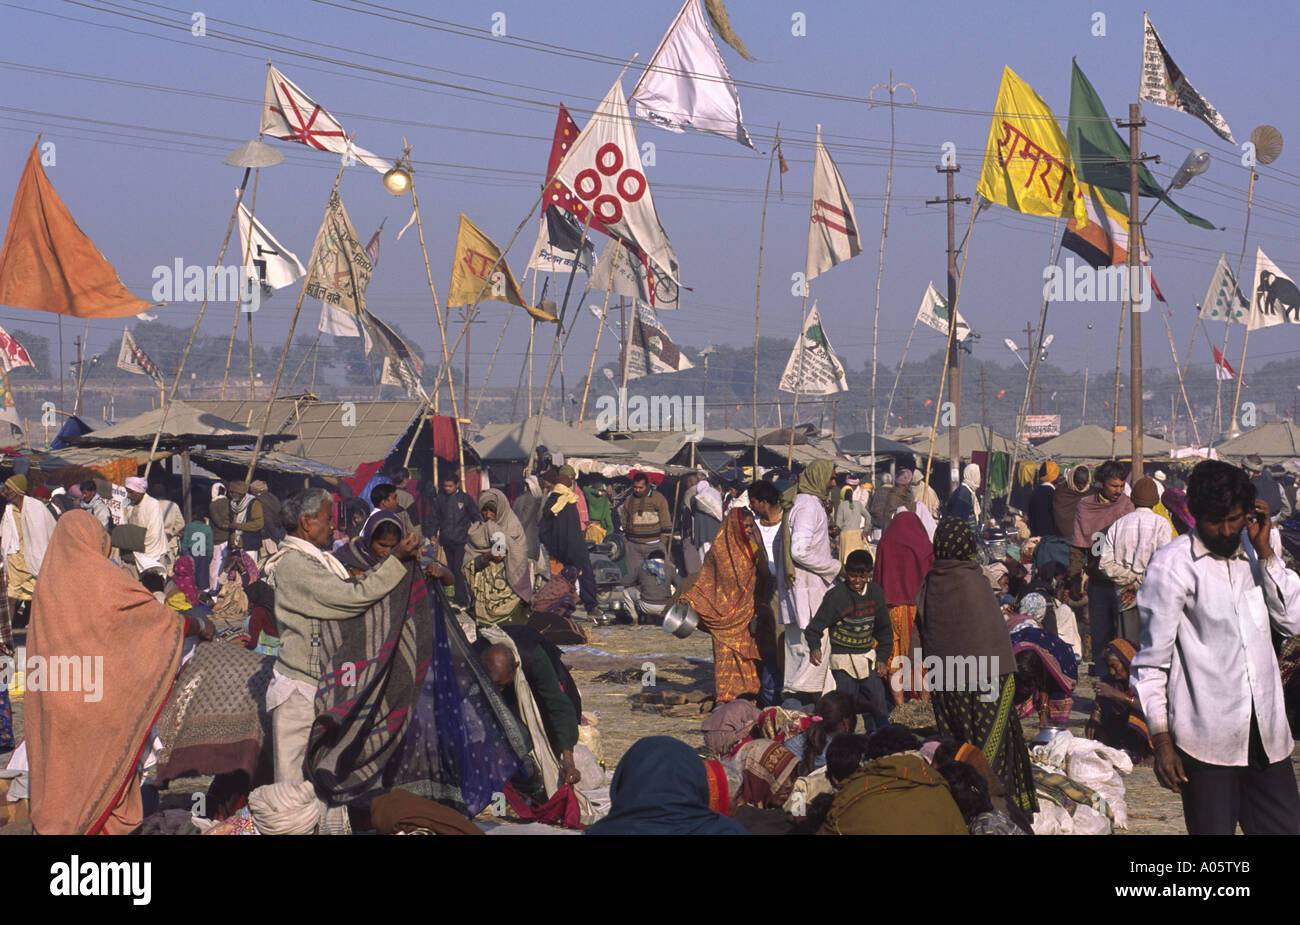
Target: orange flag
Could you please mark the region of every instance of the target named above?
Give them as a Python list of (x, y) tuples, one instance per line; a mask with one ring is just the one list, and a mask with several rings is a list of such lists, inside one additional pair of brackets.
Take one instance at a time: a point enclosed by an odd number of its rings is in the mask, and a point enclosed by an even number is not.
[(144, 311), (152, 305), (135, 297), (125, 288), (113, 268), (77, 224), (44, 173), (38, 153), (38, 144), (34, 144), (19, 182), (6, 236), (0, 254), (0, 304), (88, 318), (109, 318), (130, 316)]

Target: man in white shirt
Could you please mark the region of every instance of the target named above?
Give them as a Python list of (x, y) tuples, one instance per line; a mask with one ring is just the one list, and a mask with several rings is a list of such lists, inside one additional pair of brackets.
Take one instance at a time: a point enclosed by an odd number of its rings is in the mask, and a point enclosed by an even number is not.
[(1187, 504), (1197, 526), (1152, 555), (1137, 601), (1141, 619), (1141, 648), (1132, 662), (1134, 685), (1153, 738), (1157, 777), (1163, 786), (1181, 794), (1189, 834), (1233, 834), (1239, 822), (1245, 834), (1300, 834), (1300, 793), (1290, 761), (1293, 745), (1285, 712), (1282, 685), (1269, 625), (1290, 636), (1300, 632), (1300, 578), (1283, 564), (1267, 501), (1258, 500), (1245, 472), (1218, 460), (1199, 463), (1188, 480)]
[(162, 507), (157, 500), (146, 493), (147, 485), (145, 479), (133, 476), (126, 479), (125, 484), (129, 501), (124, 513), (124, 523), (145, 528), (145, 535), (143, 555), (147, 558), (162, 564), (166, 570), (170, 571), (173, 560), (167, 540)]
[[(1173, 538), (1171, 522), (1153, 511), (1160, 498), (1154, 478), (1141, 478), (1133, 487), (1131, 496), (1135, 509), (1116, 520), (1103, 534), (1099, 567), (1106, 577), (1114, 581), (1119, 589), (1120, 603), (1115, 635), (1138, 645), (1140, 628), (1136, 605), (1136, 595), (1145, 575), (1151, 557), (1156, 550), (1170, 542)], [(1112, 640), (1102, 640), (1103, 646)]]
[(7, 503), (0, 526), (0, 552), (3, 556), (7, 580), (8, 605), (0, 616), (0, 655), (14, 655), (11, 616), (30, 607), (50, 536), (55, 528), (55, 519), (44, 504), (27, 499), (28, 482), (24, 474), (16, 474), (4, 482), (0, 494)]

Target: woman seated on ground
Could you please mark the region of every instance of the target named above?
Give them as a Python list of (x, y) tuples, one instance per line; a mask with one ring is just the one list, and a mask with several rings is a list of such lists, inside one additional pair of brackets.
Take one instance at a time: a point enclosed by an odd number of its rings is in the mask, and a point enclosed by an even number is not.
[(1119, 637), (1107, 645), (1104, 655), (1108, 671), (1107, 678), (1097, 681), (1096, 706), (1085, 728), (1085, 736), (1108, 746), (1121, 749), (1129, 753), (1135, 765), (1141, 764), (1152, 756), (1152, 743), (1143, 712), (1130, 682), (1130, 666), (1137, 649), (1127, 640)]
[(527, 539), (522, 525), (510, 507), (504, 494), (494, 488), (482, 492), (478, 502), (482, 520), (469, 527), (463, 570), (472, 601), (471, 611), (478, 625), (524, 625), (528, 622), (532, 580), (527, 551)]
[(1022, 598), (1019, 605), (1020, 613), (1007, 616), (1007, 625), (1015, 661), (1015, 704), (1020, 718), (1027, 718), (1037, 710), (1040, 728), (1068, 726), (1072, 692), (1078, 681), (1078, 660), (1071, 646), (1043, 628), (1042, 622), (1047, 613), (1048, 601), (1042, 594), (1033, 591)]

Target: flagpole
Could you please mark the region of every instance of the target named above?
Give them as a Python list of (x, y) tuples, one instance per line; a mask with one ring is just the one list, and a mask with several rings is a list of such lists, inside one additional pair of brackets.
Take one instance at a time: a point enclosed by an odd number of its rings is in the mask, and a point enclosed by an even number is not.
[[(533, 376), (533, 355), (536, 320), (530, 316), (530, 327), (527, 354), (527, 364), (528, 382), (527, 391), (528, 401), (525, 419), (531, 416), (532, 410)], [(538, 305), (536, 296), (538, 269), (534, 266), (532, 274), (532, 287), (530, 299), (531, 304)]]
[(753, 472), (754, 480), (758, 479), (759, 454), (757, 398), (758, 392), (758, 367), (762, 271), (765, 240), (765, 228), (770, 190), (770, 184), (776, 153), (780, 147), (779, 129), (781, 124), (778, 120), (772, 150), (769, 157), (769, 166), (765, 186), (762, 215), (760, 225), (760, 237), (756, 286), (755, 332), (753, 367), (753, 396), (752, 401), (753, 437)]
[[(232, 331), (228, 345), (228, 351), (220, 398), (225, 400), (227, 383), (233, 354), (233, 350), (243, 306), (241, 297), (235, 308)], [(254, 230), (252, 222), (255, 215), (256, 201), (260, 176), (260, 167), (254, 169), (254, 175), (252, 196), (250, 204), (250, 226), (248, 248), (244, 247), (241, 240), (241, 270), (248, 265), (249, 256)], [(249, 318), (250, 330), (250, 389), (252, 377), (251, 318)], [(259, 141), (263, 137), (259, 133)]]
[[(1243, 341), (1242, 355), (1237, 370), (1237, 382), (1234, 398), (1232, 416), (1232, 430), (1236, 429), (1236, 417), (1239, 404), (1245, 359), (1251, 331), (1251, 326), (1249, 322), (1253, 317), (1256, 309), (1252, 287), (1252, 300), (1247, 320), (1245, 337)], [(1253, 189), (1257, 175), (1253, 162), (1250, 166), (1250, 176), (1248, 192), (1247, 215), (1245, 226), (1243, 230), (1243, 241), (1236, 274), (1236, 280), (1240, 280), (1246, 250), (1250, 219), (1253, 203)], [(1225, 351), (1226, 349), (1226, 332), (1225, 334)]]
[(624, 248), (620, 245), (616, 249), (610, 272), (609, 285), (605, 292), (605, 296), (601, 311), (601, 321), (598, 325), (597, 334), (592, 353), (588, 376), (584, 388), (579, 413), (578, 424), (579, 428), (584, 421), (590, 386), (597, 354), (604, 328), (604, 321), (607, 316), (608, 305), (616, 271)]
[(307, 360), (311, 357), (319, 342), (321, 333), (318, 328), (315, 340), (311, 346), (305, 354), (289, 384), (291, 390), (305, 367)]
[[(205, 287), (204, 297), (191, 330), (172, 384), (169, 397), (164, 402), (145, 468), (144, 478), (147, 480), (166, 420), (170, 403), (174, 401), (183, 373), (185, 365), (212, 292), (209, 288)], [(225, 255), (229, 241), (238, 217), (238, 213), (252, 169), (246, 167), (237, 196), (237, 200), (228, 225), (215, 265), (219, 267)], [(255, 462), (257, 448), (255, 444), (254, 457)]]
[[(794, 395), (789, 434), (787, 469), (793, 469), (793, 460), (794, 429), (797, 419), (797, 412), (804, 371), (804, 334), (807, 318), (807, 304), (811, 288), (811, 280), (807, 278), (807, 270), (808, 250), (806, 246), (805, 275), (801, 308), (801, 322), (797, 336), (798, 342), (798, 357), (794, 387)], [(815, 211), (815, 189), (810, 190), (809, 237), (811, 242), (811, 229)], [(815, 173), (816, 151), (821, 144), (820, 139), (821, 124), (817, 123), (814, 161), (814, 171)], [(815, 187), (815, 176), (813, 186)]]
[[(1116, 456), (1119, 421), (1119, 400), (1123, 337), (1128, 309), (1127, 291), (1122, 303), (1118, 330), (1114, 388), (1114, 394), (1112, 406), (1113, 420), (1111, 449), (1110, 454), (1112, 459)], [(1132, 244), (1132, 232), (1130, 228), (1130, 247)]]
[[(1200, 326), (1201, 318), (1201, 306), (1197, 304), (1197, 316), (1195, 320), (1189, 348), (1184, 358), (1179, 370), (1180, 382), (1185, 377)], [(1176, 431), (1177, 417), (1177, 404), (1173, 416), (1173, 427)], [(1189, 416), (1194, 423), (1195, 416), (1188, 402)], [(1197, 434), (1196, 441), (1198, 448), (1201, 443)]]
[(909, 351), (911, 342), (919, 320), (919, 311), (911, 329), (899, 364), (887, 404), (886, 422), (887, 426), (892, 426), (892, 405), (905, 361)]
[[(469, 417), (473, 420), (477, 419), (478, 410), (482, 401), (506, 331), (512, 318), (516, 306), (511, 304), (505, 321), (503, 325), (489, 363), (472, 412)], [(468, 395), (468, 385), (466, 385), (466, 395)]]
[[(261, 450), (288, 353), (309, 282), (312, 277), (313, 267), (309, 267), (304, 277), (279, 362), (274, 380), (268, 395), (266, 407), (245, 476), (245, 481), (251, 481), (253, 477)], [(341, 165), (337, 174), (333, 190), (337, 191), (343, 172), (346, 168), (346, 162)], [(316, 247), (314, 242), (311, 259), (313, 263), (317, 260)]]

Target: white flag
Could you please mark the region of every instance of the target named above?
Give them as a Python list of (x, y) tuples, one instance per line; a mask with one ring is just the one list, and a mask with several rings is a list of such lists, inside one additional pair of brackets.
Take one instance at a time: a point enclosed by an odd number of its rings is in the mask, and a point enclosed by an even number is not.
[(628, 350), (627, 366), (629, 379), (652, 374), (676, 372), (693, 368), (693, 363), (679, 351), (662, 324), (649, 307), (638, 303), (634, 317)]
[[(547, 215), (543, 214), (539, 219), (539, 230), (537, 239), (527, 265), (528, 269), (543, 272), (568, 273), (572, 271), (577, 258), (576, 250), (570, 251), (552, 242), (548, 227)], [(584, 258), (577, 266), (578, 271), (589, 274), (592, 268), (594, 253), (594, 246), (589, 239), (584, 246)]]
[(556, 179), (576, 195), (611, 234), (638, 248), (675, 280), (678, 264), (672, 247), (659, 221), (640, 155), (620, 80), (614, 83), (556, 171)]
[(269, 298), (274, 290), (288, 286), (305, 275), (306, 271), (296, 255), (281, 245), (259, 220), (258, 221), (241, 202), (239, 210), (239, 220), (242, 252), (245, 256), (246, 278), (259, 280), (262, 290), (262, 299)]
[(820, 320), (816, 301), (806, 319), (802, 336), (795, 345), (780, 381), (778, 388), (782, 391), (804, 395), (829, 395), (848, 391), (845, 373), (827, 338)]
[(1288, 274), (1283, 273), (1277, 265), (1257, 247), (1257, 255), (1254, 277), (1255, 286), (1248, 323), (1249, 330), (1276, 326), (1288, 323), (1300, 323), (1300, 291)]
[[(931, 281), (917, 313), (917, 320), (937, 331), (946, 337), (949, 335), (949, 313), (946, 301), (940, 295)], [(956, 339), (963, 342), (970, 334), (969, 326), (958, 312), (957, 319)]]
[(394, 163), (355, 145), (337, 120), (273, 66), (268, 68), (261, 122), (261, 132), (281, 140), (301, 143), (317, 149), (350, 156), (384, 174), (394, 167)]
[(1226, 255), (1221, 253), (1215, 271), (1200, 309), (1200, 318), (1205, 321), (1220, 321), (1247, 324), (1250, 308), (1227, 262)]
[(322, 303), (322, 309), (317, 331), (339, 337), (364, 337), (364, 351), (368, 355), (372, 348), (372, 342), (368, 331), (364, 326), (357, 323), (357, 316), (337, 306), (332, 306), (327, 303)]
[(133, 374), (148, 375), (160, 388), (165, 385), (163, 374), (142, 349), (138, 347), (128, 329), (124, 328), (124, 333), (117, 363), (118, 368)]
[(812, 194), (813, 199), (808, 239), (805, 280), (809, 281), (834, 266), (862, 253), (854, 209), (843, 181), (832, 159), (821, 141), (819, 123), (817, 132)]
[(0, 429), (0, 437), (5, 436), (11, 438), (21, 436), (24, 432), (10, 388), (4, 388), (3, 393), (0, 397), (0, 424), (7, 425), (7, 429)]
[(631, 95), (636, 102), (639, 116), (665, 129), (680, 133), (687, 127), (724, 136), (753, 149), (754, 145), (743, 125), (737, 91), (707, 25), (698, 0), (687, 0), (655, 52)]
[(1194, 89), (1180, 69), (1176, 66), (1147, 15), (1144, 12), (1144, 44), (1140, 99), (1192, 115), (1204, 122), (1221, 138), (1236, 145), (1229, 126), (1213, 105)]

